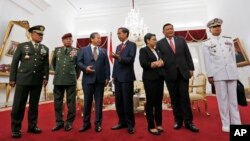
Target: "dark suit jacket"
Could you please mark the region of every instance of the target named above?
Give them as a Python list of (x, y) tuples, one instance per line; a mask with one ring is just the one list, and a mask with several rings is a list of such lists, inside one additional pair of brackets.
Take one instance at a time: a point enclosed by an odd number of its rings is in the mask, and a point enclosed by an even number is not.
[[(91, 46), (86, 46), (88, 47), (82, 47), (79, 52), (77, 58), (77, 63), (79, 67), (83, 72), (83, 77), (82, 79), (83, 83), (90, 84), (92, 84), (96, 82), (103, 83), (106, 81), (104, 80), (110, 80), (110, 66), (108, 58), (106, 49), (98, 47), (99, 52), (97, 60), (95, 61), (92, 54)], [(93, 69), (96, 71), (92, 73), (86, 73), (86, 70), (87, 66), (93, 66)]]
[(183, 77), (184, 78), (188, 80), (190, 76), (189, 72), (190, 70), (194, 70), (194, 66), (190, 52), (186, 42), (182, 37), (179, 37), (175, 36), (174, 39), (176, 49), (176, 53), (173, 52), (166, 38), (164, 38), (157, 42), (157, 49), (161, 52), (163, 60), (165, 64), (165, 70), (166, 74), (165, 79), (167, 81), (172, 81), (176, 80), (178, 72), (177, 73), (177, 69), (179, 69), (181, 74)]
[[(156, 57), (149, 47), (146, 46), (146, 47), (140, 49), (139, 59), (141, 67), (143, 68), (143, 72), (142, 79), (145, 80), (156, 80), (163, 79), (165, 75), (164, 68), (165, 67), (157, 68), (151, 68), (151, 63), (155, 61), (157, 61), (157, 59)], [(163, 58), (162, 57), (159, 51), (159, 50), (155, 49), (157, 50), (155, 50), (158, 55), (159, 58)]]
[[(121, 53), (121, 59), (120, 61), (116, 59), (114, 63), (113, 70), (113, 72), (112, 77), (120, 82), (131, 82), (135, 80), (134, 66), (134, 62), (136, 54), (136, 44), (128, 40), (125, 44), (125, 48), (124, 49)], [(116, 53), (119, 53), (121, 46), (117, 46), (116, 51)]]
[[(36, 51), (31, 41), (30, 42), (26, 42), (19, 44), (13, 56), (11, 66), (10, 77), (10, 81), (16, 81), (17, 86), (18, 85), (42, 85), (42, 83), (44, 79), (48, 80), (49, 72), (49, 57), (48, 52), (49, 54), (49, 49), (44, 45), (43, 44), (39, 44), (38, 48)], [(29, 57), (29, 59), (25, 59), (26, 53)], [(20, 63), (21, 61), (20, 66), (19, 65), (19, 61)]]
[(52, 58), (52, 65), (54, 69), (55, 73), (53, 83), (55, 85), (75, 85), (76, 83), (76, 81), (79, 75), (79, 70), (77, 66), (77, 49), (72, 47), (67, 47), (67, 51), (66, 51), (64, 46), (60, 47), (56, 47)]

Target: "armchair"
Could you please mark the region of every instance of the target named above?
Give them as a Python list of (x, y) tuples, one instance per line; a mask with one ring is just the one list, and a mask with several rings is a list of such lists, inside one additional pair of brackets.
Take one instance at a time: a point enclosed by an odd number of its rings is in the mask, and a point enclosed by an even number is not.
[(188, 86), (192, 89), (192, 92), (189, 88), (189, 93), (191, 104), (192, 102), (192, 108), (196, 102), (198, 110), (200, 112), (199, 102), (202, 101), (204, 104), (206, 115), (208, 116), (210, 115), (208, 111), (207, 105), (206, 92), (206, 77), (203, 73), (199, 73), (201, 74), (198, 74), (194, 80), (194, 83)]

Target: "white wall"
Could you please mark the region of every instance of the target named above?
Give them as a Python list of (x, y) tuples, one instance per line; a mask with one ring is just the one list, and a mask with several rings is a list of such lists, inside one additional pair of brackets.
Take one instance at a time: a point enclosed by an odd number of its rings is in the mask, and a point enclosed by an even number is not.
[[(51, 51), (55, 47), (62, 45), (61, 38), (62, 35), (68, 32), (72, 32), (74, 34), (75, 15), (75, 11), (70, 7), (66, 1), (56, 0), (52, 1), (47, 5), (41, 8), (34, 5), (28, 0), (0, 0), (0, 38), (0, 45), (2, 42), (2, 40), (6, 31), (5, 31), (9, 21), (12, 20), (18, 21), (19, 20), (29, 20), (30, 26), (39, 25), (43, 25), (46, 27), (45, 32), (44, 39), (42, 43), (49, 47)], [(8, 64), (11, 62), (11, 58), (9, 58), (3, 54), (1, 61), (0, 59), (0, 64)], [(5, 100), (5, 92), (2, 90), (0, 90), (0, 108)], [(53, 86), (52, 84), (53, 76), (54, 75), (50, 75), (49, 85), (49, 89), (52, 90)], [(0, 76), (0, 82), (9, 82), (8, 77)], [(12, 104), (13, 94), (13, 90), (12, 90), (8, 106)], [(43, 95), (41, 95), (41, 100), (44, 100)]]
[[(187, 9), (175, 8), (177, 9), (169, 13), (168, 8), (164, 7), (164, 6), (160, 8), (158, 4), (157, 7), (152, 6), (152, 7), (137, 7), (140, 11), (141, 16), (144, 20), (145, 24), (149, 27), (149, 32), (155, 33), (159, 41), (163, 36), (162, 32), (162, 28), (164, 24), (170, 22), (175, 26), (175, 30), (192, 29), (196, 29), (205, 28), (204, 25), (207, 21), (207, 17), (206, 8), (203, 7), (191, 9)], [(87, 15), (80, 17), (76, 18), (75, 29), (76, 29), (75, 33), (80, 35), (78, 37), (84, 36), (88, 36), (90, 33), (95, 31), (108, 34), (112, 31), (113, 38), (112, 36), (113, 42), (113, 51), (120, 42), (117, 37), (116, 32), (117, 34), (117, 28), (122, 27), (125, 21), (125, 18), (130, 10), (129, 6), (127, 8), (121, 8), (115, 11), (110, 14), (104, 14), (92, 16), (91, 17)], [(139, 63), (139, 49), (138, 47), (134, 66), (135, 66), (136, 79), (141, 80), (142, 73), (142, 69)]]
[[(230, 36), (234, 38), (238, 37), (240, 40), (248, 56), (250, 57), (250, 30), (249, 26), (250, 24), (250, 20), (249, 15), (250, 11), (249, 4), (250, 6), (250, 1), (242, 0), (209, 0), (208, 2), (207, 0), (208, 10), (208, 20), (218, 17), (223, 19), (222, 32), (223, 36), (224, 35)], [(250, 66), (246, 66), (238, 69), (239, 75), (240, 80), (242, 81), (245, 87), (249, 87), (248, 77), (250, 77)]]
[[(234, 38), (239, 37), (249, 57), (250, 53), (250, 38), (249, 40), (250, 28), (247, 27), (250, 25), (250, 19), (243, 15), (250, 13), (248, 6), (250, 3), (249, 1), (241, 0), (203, 0), (204, 4), (208, 6), (197, 8), (193, 8), (192, 10), (186, 9), (182, 9), (177, 7), (175, 10), (167, 8), (169, 6), (161, 7), (157, 6), (157, 7), (151, 6), (153, 7), (137, 7), (140, 11), (141, 17), (143, 17), (145, 23), (149, 28), (149, 32), (155, 33), (158, 39), (163, 38), (162, 31), (162, 25), (168, 22), (174, 24), (176, 30), (181, 30), (206, 28), (206, 25), (209, 20), (213, 18), (218, 17), (222, 18), (224, 22), (222, 27), (223, 29), (223, 35), (231, 36)], [(116, 29), (123, 25), (126, 16), (129, 11), (129, 7), (127, 8), (122, 8), (116, 11), (113, 11), (112, 14), (102, 14), (99, 16), (93, 16), (89, 17), (86, 15), (81, 18), (76, 19), (75, 29), (77, 29), (76, 33), (80, 33), (84, 35), (88, 34), (91, 32), (95, 31), (108, 33), (111, 32), (113, 33), (113, 47), (119, 44), (116, 34)], [(246, 66), (239, 69), (239, 78), (247, 88), (248, 86), (248, 79), (250, 70), (250, 66)], [(138, 60), (138, 51), (137, 54), (135, 65), (137, 76), (139, 79), (141, 74), (141, 69)], [(199, 62), (203, 64), (202, 55), (201, 53)], [(201, 65), (201, 71), (204, 72), (204, 66)]]

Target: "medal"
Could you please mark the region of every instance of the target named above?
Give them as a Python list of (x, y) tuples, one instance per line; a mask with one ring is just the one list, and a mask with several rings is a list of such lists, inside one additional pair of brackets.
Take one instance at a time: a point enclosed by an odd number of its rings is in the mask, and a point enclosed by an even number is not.
[(28, 45), (27, 45), (23, 48), (25, 48), (25, 54), (26, 54), (24, 58), (24, 59), (28, 59), (26, 60), (30, 59), (30, 56), (28, 55), (30, 51), (30, 49)]
[(77, 51), (78, 50), (74, 49), (70, 52), (70, 57), (73, 57), (77, 55)]
[(45, 56), (47, 52), (44, 47), (43, 45), (40, 51), (40, 54), (44, 56)]
[(58, 55), (57, 59), (59, 62), (60, 58), (59, 60), (60, 57), (59, 57), (61, 53), (61, 48), (59, 48), (57, 52), (57, 57)]

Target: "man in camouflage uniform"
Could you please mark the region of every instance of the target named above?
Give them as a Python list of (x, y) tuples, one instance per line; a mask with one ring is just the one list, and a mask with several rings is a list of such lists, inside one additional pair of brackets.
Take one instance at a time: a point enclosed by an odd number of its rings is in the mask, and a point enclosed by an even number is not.
[(68, 111), (67, 118), (65, 126), (65, 131), (70, 131), (72, 128), (72, 124), (75, 118), (76, 110), (76, 81), (78, 77), (79, 72), (76, 65), (77, 61), (77, 49), (72, 47), (72, 33), (68, 33), (62, 36), (62, 38), (63, 46), (55, 48), (54, 54), (52, 58), (52, 65), (55, 71), (54, 80), (53, 82), (54, 86), (54, 105), (56, 120), (56, 124), (52, 129), (52, 131), (56, 131), (62, 128), (64, 128), (64, 122), (62, 112), (63, 114), (63, 102), (65, 90), (66, 90), (66, 94)]

